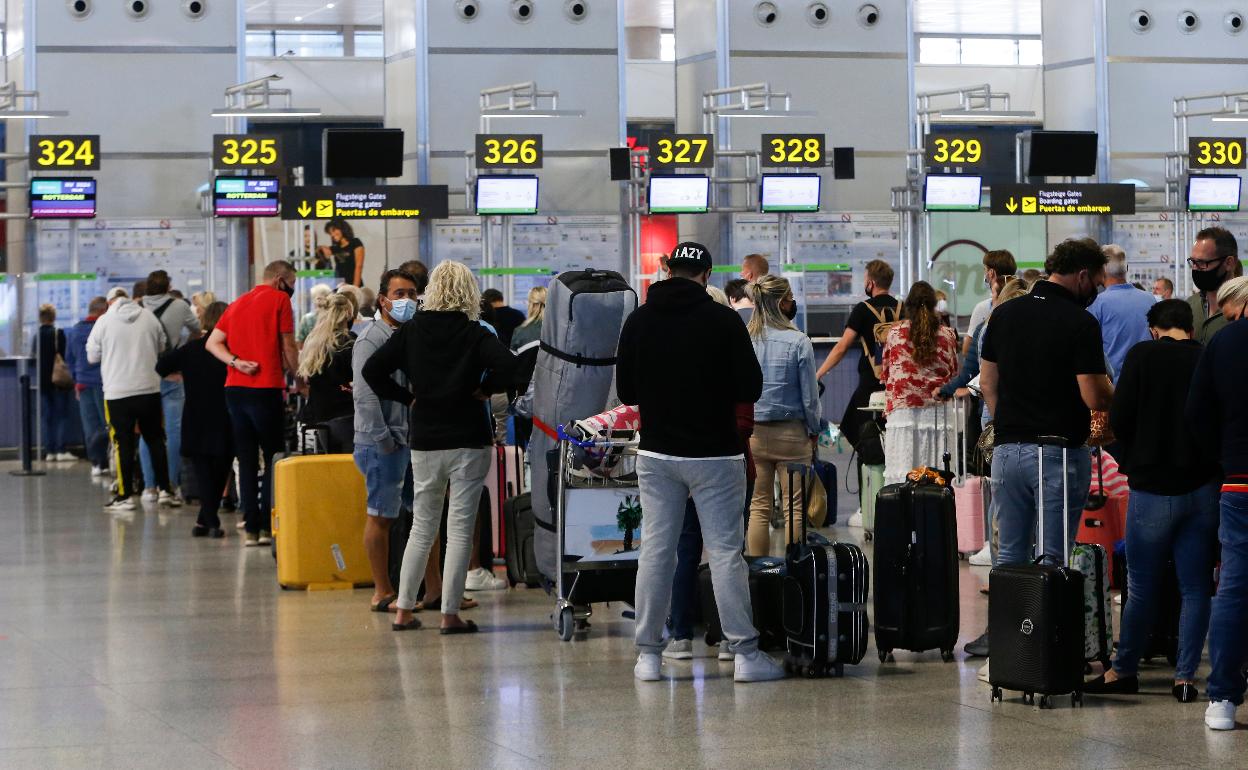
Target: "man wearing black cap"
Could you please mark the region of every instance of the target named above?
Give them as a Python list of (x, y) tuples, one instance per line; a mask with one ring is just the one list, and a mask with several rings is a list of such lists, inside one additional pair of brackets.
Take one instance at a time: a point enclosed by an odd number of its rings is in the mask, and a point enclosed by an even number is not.
[(618, 394), (622, 402), (639, 406), (642, 428), (637, 466), (644, 525), (636, 588), (636, 642), (640, 653), (634, 672), (639, 681), (660, 680), (661, 656), (676, 559), (676, 549), (688, 498), (694, 500), (704, 538), (721, 625), (735, 657), (735, 681), (748, 682), (783, 678), (783, 668), (758, 649), (758, 634), (752, 623), (747, 570), (741, 551), (746, 482), (743, 449), (736, 426), (736, 403), (755, 403), (761, 395), (762, 374), (747, 331), (734, 311), (713, 301), (705, 290), (713, 264), (709, 251), (701, 243), (679, 243), (666, 262), (671, 278), (651, 285), (646, 303), (628, 318), (621, 333), (616, 374)]

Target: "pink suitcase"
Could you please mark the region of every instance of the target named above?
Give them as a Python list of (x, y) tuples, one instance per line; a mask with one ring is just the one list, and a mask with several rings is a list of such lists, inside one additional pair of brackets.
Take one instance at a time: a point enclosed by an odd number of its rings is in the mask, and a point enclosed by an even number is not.
[(981, 550), (984, 544), (984, 508), (983, 491), (984, 477), (968, 476), (954, 481), (953, 488), (955, 498), (958, 553), (967, 555), (976, 553)]

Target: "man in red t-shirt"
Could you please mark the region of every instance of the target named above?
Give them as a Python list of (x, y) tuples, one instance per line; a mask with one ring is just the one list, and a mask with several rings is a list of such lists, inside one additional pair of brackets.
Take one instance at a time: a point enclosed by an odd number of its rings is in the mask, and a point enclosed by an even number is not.
[[(265, 266), (262, 282), (231, 304), (215, 327), (207, 343), (207, 350), (229, 367), (225, 389), (239, 466), (240, 505), (244, 514), (247, 546), (264, 545), (271, 542), (272, 461), (275, 454), (282, 450), (284, 433), (284, 393), (286, 386), (286, 372), (296, 372), (298, 362), (291, 297), (297, 277), (292, 263), (278, 260)], [(261, 451), (266, 471), (262, 480), (259, 476)]]

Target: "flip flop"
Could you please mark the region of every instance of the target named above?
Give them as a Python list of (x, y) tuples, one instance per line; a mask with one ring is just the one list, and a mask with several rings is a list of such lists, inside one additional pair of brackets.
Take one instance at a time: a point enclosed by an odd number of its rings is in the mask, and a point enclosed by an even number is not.
[[(422, 602), (417, 603), (416, 611), (427, 610), (427, 611), (436, 612), (441, 610), (441, 596), (439, 598), (430, 603)], [(466, 598), (461, 600), (460, 611), (477, 608), (480, 604), (474, 599)]]
[(477, 625), (472, 620), (467, 620), (463, 626), (444, 627), (440, 629), (440, 635), (456, 635), (477, 633), (479, 629)]
[(383, 613), (390, 612), (393, 604), (398, 598), (397, 594), (383, 598), (375, 604), (370, 604), (370, 611), (374, 612)]
[(392, 630), (397, 631), (401, 631), (416, 630), (421, 628), (421, 622), (418, 618), (414, 618), (406, 623), (392, 623)]

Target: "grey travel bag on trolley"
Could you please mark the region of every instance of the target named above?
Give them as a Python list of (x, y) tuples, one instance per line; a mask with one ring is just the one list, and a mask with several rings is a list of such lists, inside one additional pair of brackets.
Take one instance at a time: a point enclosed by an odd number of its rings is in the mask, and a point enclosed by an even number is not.
[(635, 292), (618, 272), (587, 269), (561, 272), (550, 283), (537, 360), (531, 385), (531, 417), (535, 423), (529, 450), (532, 473), (532, 504), (534, 519), (534, 553), (539, 571), (553, 582), (557, 574), (555, 509), (551, 491), (558, 442), (557, 427), (598, 414), (616, 405), (614, 377), (618, 339), (625, 321), (639, 303)]

